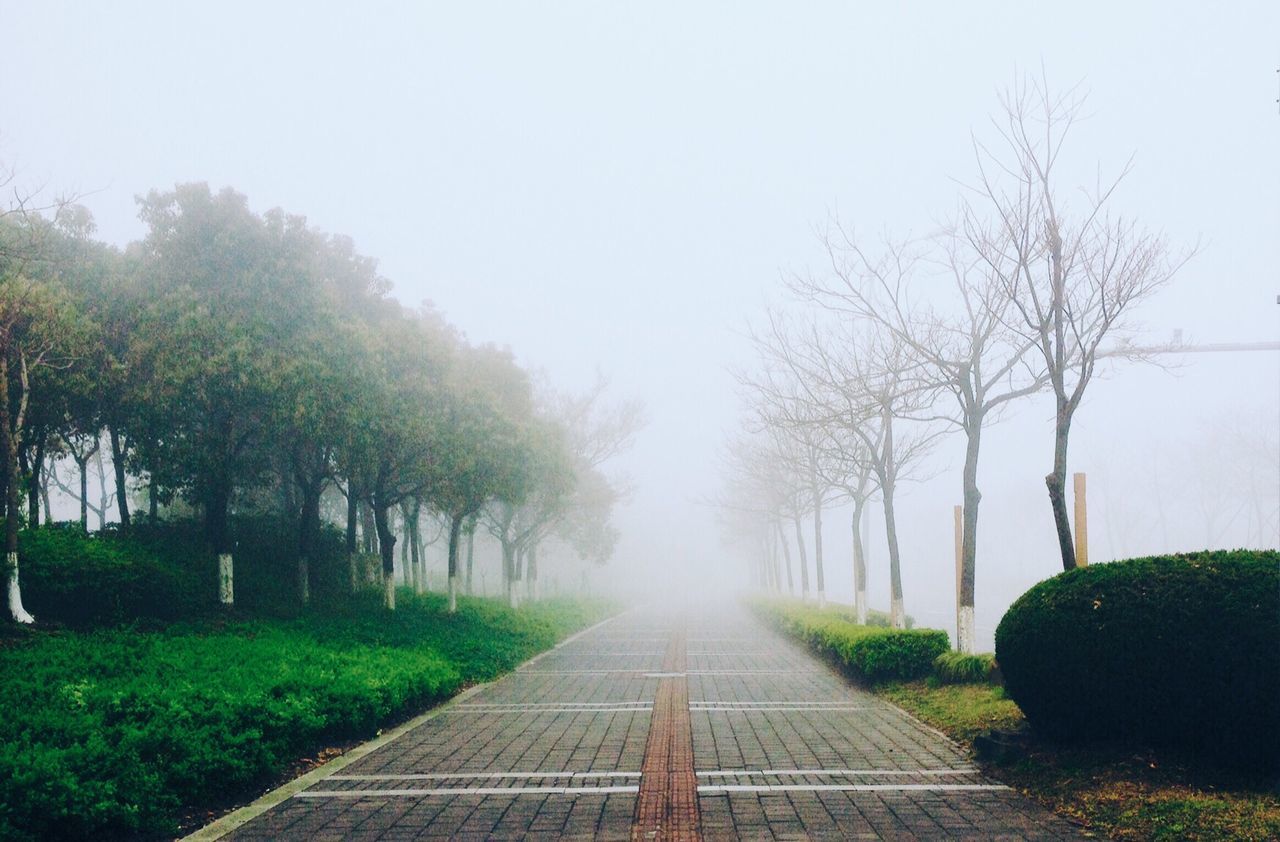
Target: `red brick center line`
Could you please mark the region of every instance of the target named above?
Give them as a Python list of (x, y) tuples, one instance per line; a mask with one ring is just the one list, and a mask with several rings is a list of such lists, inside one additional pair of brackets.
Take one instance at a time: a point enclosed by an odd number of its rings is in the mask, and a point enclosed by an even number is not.
[(631, 831), (632, 842), (655, 840), (669, 842), (701, 840), (698, 789), (693, 760), (692, 732), (689, 709), (686, 670), (686, 633), (682, 624), (673, 634), (663, 661), (663, 675), (658, 682), (642, 765), (641, 776)]

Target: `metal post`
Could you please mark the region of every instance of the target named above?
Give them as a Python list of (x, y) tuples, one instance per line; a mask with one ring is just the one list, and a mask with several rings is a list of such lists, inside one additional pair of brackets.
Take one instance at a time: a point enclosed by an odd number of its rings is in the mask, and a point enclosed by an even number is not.
[(1086, 492), (1086, 476), (1084, 472), (1074, 473), (1075, 517), (1075, 550), (1077, 567), (1083, 567), (1088, 565), (1088, 538)]

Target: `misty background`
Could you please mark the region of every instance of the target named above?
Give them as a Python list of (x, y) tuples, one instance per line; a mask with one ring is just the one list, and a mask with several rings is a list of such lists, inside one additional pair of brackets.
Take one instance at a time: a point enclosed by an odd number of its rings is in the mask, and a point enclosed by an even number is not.
[[(1135, 313), (1150, 341), (1231, 342), (1280, 340), (1280, 116), (1277, 112), (1280, 7), (1273, 3), (1080, 3), (1052, 8), (1013, 3), (857, 7), (844, 4), (274, 4), (0, 3), (0, 158), (17, 167), (23, 184), (82, 194), (104, 240), (121, 245), (143, 235), (133, 196), (197, 179), (246, 193), (255, 212), (279, 206), (328, 231), (351, 235), (359, 252), (374, 256), (406, 305), (429, 299), (474, 341), (509, 344), (523, 366), (544, 370), (558, 387), (582, 392), (605, 372), (613, 397), (642, 399), (650, 422), (614, 469), (629, 475), (635, 493), (615, 517), (623, 538), (601, 580), (634, 594), (678, 586), (709, 593), (749, 580), (746, 559), (723, 545), (708, 501), (719, 491), (718, 455), (742, 412), (729, 369), (753, 364), (746, 328), (785, 298), (780, 275), (823, 266), (816, 232), (834, 212), (859, 231), (926, 235), (954, 206), (958, 185), (972, 173), (971, 132), (982, 132), (1016, 72), (1044, 69), (1055, 88), (1082, 83), (1092, 96), (1068, 152), (1072, 174), (1113, 173), (1137, 156), (1114, 206), (1198, 253), (1168, 288)], [(1280, 354), (1260, 352), (1167, 357), (1171, 369), (1119, 364), (1089, 389), (1073, 430), (1070, 470), (1089, 473), (1091, 560), (1211, 547), (1276, 546), (1280, 538)], [(995, 625), (1012, 598), (1060, 568), (1043, 478), (1051, 466), (1051, 400), (1044, 396), (1017, 404), (984, 438), (977, 576), (978, 648), (989, 650)], [(961, 438), (949, 437), (935, 452), (926, 482), (902, 487), (899, 508), (906, 610), (922, 624), (954, 629), (952, 510), (960, 494)], [(852, 600), (847, 517), (836, 510), (824, 517), (828, 597)], [(873, 511), (869, 579), (873, 607), (889, 603), (882, 527)]]

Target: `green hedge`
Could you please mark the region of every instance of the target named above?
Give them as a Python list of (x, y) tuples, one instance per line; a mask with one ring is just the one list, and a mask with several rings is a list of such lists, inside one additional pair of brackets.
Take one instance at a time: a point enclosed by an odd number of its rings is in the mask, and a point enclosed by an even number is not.
[(924, 676), (930, 672), (937, 656), (949, 649), (947, 632), (926, 629), (896, 630), (874, 626), (862, 626), (848, 620), (840, 609), (819, 609), (791, 602), (758, 601), (750, 604), (756, 612), (777, 625), (786, 633), (801, 640), (818, 653), (834, 659), (855, 677), (871, 682), (890, 680), (907, 680)]
[(31, 632), (9, 639), (0, 650), (0, 833), (4, 840), (172, 837), (185, 811), (217, 807), (259, 792), (294, 759), (331, 742), (372, 736), (378, 728), (456, 692), (462, 685), (489, 679), (607, 613), (607, 605), (543, 601), (513, 611), (486, 600), (462, 599), (457, 615), (447, 614), (443, 596), (416, 597), (402, 589), (397, 612), (384, 612), (373, 599), (340, 612), (312, 612), (297, 618), (235, 622), (212, 619), (153, 632), (119, 629), (84, 632)]
[(56, 622), (77, 626), (120, 624), (146, 618), (168, 620), (190, 615), (210, 607), (216, 592), (195, 574), (196, 559), (185, 552), (169, 552), (168, 556), (139, 541), (126, 539), (111, 531), (87, 535), (77, 524), (57, 524), (19, 533), (19, 563), (24, 605), (43, 623)]
[[(216, 607), (216, 560), (204, 539), (198, 522), (180, 520), (154, 523), (139, 521), (125, 536), (114, 527), (87, 535), (77, 523), (47, 525), (20, 533), (19, 552), (24, 603), (41, 623), (60, 623), (77, 627), (122, 625), (142, 620), (171, 620), (198, 615)], [(296, 528), (288, 519), (266, 516), (239, 516), (232, 519), (235, 566), (236, 610), (242, 615), (289, 617), (298, 614)], [(321, 532), (311, 570), (313, 600), (327, 604), (349, 601), (349, 573), (341, 533), (327, 525)]]
[(983, 683), (998, 683), (995, 657), (991, 653), (970, 655), (957, 652), (946, 652), (936, 657), (933, 667), (933, 674), (941, 683), (948, 684)]
[(1061, 739), (1081, 740), (1105, 738), (1184, 746), (1236, 765), (1274, 767), (1280, 764), (1280, 553), (1236, 551), (1147, 558), (1103, 564), (1066, 572), (1033, 587), (1011, 606), (996, 631), (996, 652), (1007, 691), (1036, 728)]

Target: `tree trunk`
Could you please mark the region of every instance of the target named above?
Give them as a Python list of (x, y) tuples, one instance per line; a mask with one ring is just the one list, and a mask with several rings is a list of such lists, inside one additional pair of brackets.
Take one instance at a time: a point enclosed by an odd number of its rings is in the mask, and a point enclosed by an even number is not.
[(809, 597), (809, 582), (807, 564), (807, 549), (803, 537), (803, 529), (800, 516), (797, 512), (794, 516), (794, 525), (797, 543), (798, 547), (802, 600), (807, 601)]
[[(51, 458), (47, 456), (42, 466), (39, 489), (42, 505), (46, 520), (50, 519), (50, 514), (52, 510), (49, 491), (50, 483)], [(100, 522), (99, 529), (105, 528), (106, 501), (102, 500), (102, 506), (98, 513)], [(105, 474), (101, 478), (105, 489)], [(100, 466), (101, 453), (98, 457)]]
[(377, 536), (377, 542), (381, 558), (384, 589), (384, 600), (387, 609), (394, 611), (396, 607), (395, 600), (395, 564), (394, 551), (396, 539), (390, 527), (389, 510), (390, 506), (375, 498), (371, 508)]
[(961, 653), (974, 654), (976, 647), (976, 635), (975, 624), (976, 535), (979, 505), (982, 496), (977, 484), (977, 472), (983, 419), (979, 417), (968, 424), (966, 431), (967, 441), (965, 461), (963, 472), (962, 543), (962, 571), (959, 602), (957, 610), (957, 647)]
[(504, 539), (500, 542), (502, 546), (504, 587), (508, 605), (514, 609), (517, 605), (515, 589), (515, 576), (514, 547), (509, 540)]
[(115, 479), (117, 502), (121, 529), (127, 531), (130, 526), (130, 513), (127, 498), (125, 463), (125, 455), (117, 427), (109, 424), (108, 429), (112, 458), (112, 465)]
[(825, 608), (825, 590), (823, 560), (822, 523), (822, 509), (823, 503), (821, 491), (815, 488), (813, 492), (814, 516), (814, 547), (816, 582), (819, 609)]
[(426, 591), (425, 570), (425, 560), (421, 540), (420, 528), (421, 500), (415, 500), (412, 508), (409, 533), (414, 592), (420, 595)]
[(218, 559), (219, 600), (222, 605), (229, 608), (234, 605), (234, 565), (228, 523), (230, 497), (231, 493), (229, 479), (224, 477), (215, 478), (206, 494), (204, 502), (205, 510), (205, 525), (207, 538)]
[(464, 514), (455, 514), (450, 517), (450, 527), (448, 543), (448, 560), (447, 565), (448, 575), (449, 613), (456, 613), (457, 607), (458, 561), (458, 548), (462, 522), (464, 518)]
[(795, 590), (792, 568), (792, 562), (788, 540), (784, 530), (780, 522), (775, 522), (775, 527), (782, 550), (785, 563), (787, 586), (787, 591), (789, 595), (794, 596)]
[(88, 489), (88, 462), (87, 458), (83, 459), (77, 458), (75, 460), (79, 474), (80, 483), (79, 496), (80, 510), (79, 519), (82, 530), (87, 533), (88, 515), (88, 503), (87, 499)]
[[(33, 529), (38, 527), (40, 522), (41, 501), (39, 494), (41, 483), (41, 478), (47, 439), (47, 434), (42, 434), (35, 445), (33, 462), (29, 467), (27, 484), (28, 492), (28, 526)], [(87, 532), (87, 514), (84, 503), (85, 495), (83, 490), (88, 486), (82, 471), (82, 522)], [(45, 516), (47, 520), (49, 514), (46, 506)]]
[(361, 533), (363, 548), (363, 552), (370, 555), (379, 553), (378, 542), (378, 532), (376, 526), (376, 517), (369, 504), (360, 504)]
[(896, 629), (905, 629), (905, 612), (901, 577), (900, 556), (896, 528), (896, 517), (893, 497), (892, 484), (883, 490), (884, 504), (884, 511), (890, 568), (891, 601), (890, 618), (892, 627)]
[(315, 557), (321, 526), (320, 517), (320, 504), (323, 491), (323, 480), (310, 480), (301, 484), (301, 494), (302, 498), (299, 523), (298, 591), (302, 605), (309, 604), (311, 594), (310, 577), (311, 560)]
[(408, 512), (408, 507), (402, 502), (399, 508), (401, 524), (401, 551), (400, 555), (402, 584), (409, 587), (413, 586), (412, 575), (417, 570), (411, 566), (411, 537)]
[(516, 605), (519, 605), (522, 600), (521, 587), (523, 585), (524, 577), (525, 548), (517, 546), (515, 550), (513, 575), (514, 575), (513, 589), (516, 599)]
[(537, 545), (535, 544), (528, 549), (527, 555), (528, 561), (526, 574), (526, 598), (531, 601), (536, 601), (539, 595), (538, 588)]
[(865, 500), (855, 501), (851, 521), (854, 598), (855, 616), (857, 624), (863, 625), (867, 624), (867, 597), (866, 562), (863, 552), (862, 539), (861, 520), (865, 505)]
[(882, 422), (883, 439), (881, 447), (879, 480), (881, 485), (890, 567), (891, 601), (890, 620), (893, 627), (899, 629), (906, 627), (901, 578), (900, 557), (896, 528), (896, 517), (894, 505), (894, 496), (896, 485), (896, 459), (892, 413), (887, 405), (882, 408)]
[(345, 532), (345, 547), (347, 558), (351, 592), (355, 593), (359, 590), (360, 579), (357, 561), (357, 549), (358, 495), (354, 483), (348, 478), (346, 490), (347, 510)]
[(1076, 558), (1072, 530), (1068, 512), (1066, 489), (1068, 439), (1071, 420), (1071, 414), (1064, 402), (1059, 399), (1055, 427), (1054, 456), (1053, 471), (1045, 477), (1064, 571), (1073, 569), (1076, 565)]
[(24, 609), (21, 597), (18, 562), (18, 515), (19, 511), (17, 434), (14, 429), (10, 402), (9, 387), (8, 350), (0, 347), (0, 449), (3, 453), (5, 494), (5, 548), (8, 608), (14, 622), (26, 624), (35, 623), (35, 618)]
[(465, 579), (465, 592), (469, 597), (473, 594), (474, 545), (476, 524), (473, 518), (467, 534), (467, 549)]

